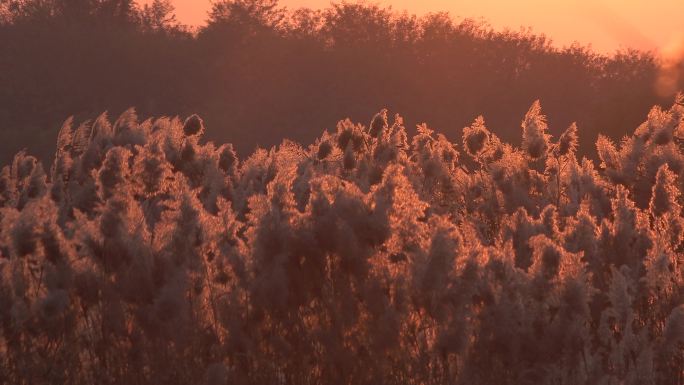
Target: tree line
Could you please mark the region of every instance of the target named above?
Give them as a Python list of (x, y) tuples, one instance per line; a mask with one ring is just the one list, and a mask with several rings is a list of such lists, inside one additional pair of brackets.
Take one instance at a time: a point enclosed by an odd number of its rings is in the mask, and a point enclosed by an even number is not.
[(552, 126), (565, 127), (575, 119), (583, 134), (579, 153), (590, 153), (598, 131), (619, 140), (629, 127), (636, 126), (652, 105), (671, 101), (671, 95), (658, 95), (653, 88), (658, 76), (658, 61), (652, 53), (627, 50), (603, 56), (580, 44), (558, 49), (547, 37), (526, 31), (496, 31), (483, 22), (454, 19), (444, 12), (418, 16), (367, 3), (335, 3), (322, 10), (287, 9), (274, 0), (224, 0), (215, 2), (204, 26), (192, 29), (177, 22), (170, 0), (158, 0), (143, 6), (132, 0), (0, 0), (0, 28), (0, 161), (7, 162), (12, 154), (25, 147), (47, 161), (59, 127), (66, 118), (91, 119), (105, 109), (115, 115), (134, 105), (141, 116), (199, 113), (209, 123), (209, 139), (233, 142), (240, 153), (249, 154), (258, 146), (269, 148), (284, 137), (310, 142), (321, 127), (332, 129), (339, 118), (361, 120), (383, 107), (404, 112), (410, 132), (419, 122), (428, 121), (453, 140), (465, 125), (483, 112), (494, 131), (507, 141), (519, 138), (519, 117), (534, 99), (542, 99)]

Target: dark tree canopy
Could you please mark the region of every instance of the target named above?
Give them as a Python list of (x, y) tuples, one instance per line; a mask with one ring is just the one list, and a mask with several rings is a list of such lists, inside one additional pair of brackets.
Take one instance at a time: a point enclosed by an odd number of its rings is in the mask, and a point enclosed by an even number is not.
[(581, 135), (580, 154), (588, 153), (599, 131), (617, 140), (646, 115), (651, 105), (671, 102), (672, 95), (659, 95), (655, 90), (660, 64), (650, 52), (621, 51), (607, 57), (580, 45), (556, 48), (548, 38), (523, 31), (495, 31), (479, 21), (454, 19), (444, 12), (419, 17), (366, 3), (335, 3), (323, 10), (287, 9), (274, 0), (225, 0), (216, 2), (208, 14), (206, 26), (196, 29), (178, 24), (169, 0), (157, 0), (142, 7), (132, 0), (0, 0), (0, 160), (5, 161), (21, 147), (47, 160), (60, 123), (72, 114), (78, 119), (91, 119), (104, 110), (117, 114), (133, 105), (142, 116), (199, 113), (208, 123), (210, 139), (233, 142), (240, 153), (247, 154), (257, 146), (270, 147), (285, 137), (308, 142), (321, 126), (331, 129), (342, 115), (360, 121), (383, 107), (404, 112), (409, 129), (426, 120), (452, 140), (458, 137), (461, 128), (481, 113), (488, 117), (488, 124), (502, 139), (513, 140), (519, 135), (519, 117), (533, 100), (543, 100), (553, 135), (576, 120)]

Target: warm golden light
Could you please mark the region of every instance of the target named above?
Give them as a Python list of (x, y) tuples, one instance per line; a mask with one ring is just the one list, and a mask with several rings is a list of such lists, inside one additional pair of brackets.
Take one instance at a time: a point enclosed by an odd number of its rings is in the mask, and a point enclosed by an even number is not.
[[(440, 11), (447, 11), (454, 17), (484, 19), (497, 29), (507, 28), (516, 30), (521, 27), (531, 27), (535, 33), (543, 33), (553, 40), (559, 46), (569, 45), (576, 41), (584, 45), (591, 44), (593, 48), (601, 52), (610, 53), (622, 48), (630, 48), (646, 50), (659, 49), (668, 45), (674, 37), (684, 32), (684, 26), (681, 22), (681, 16), (684, 12), (684, 2), (676, 0), (635, 1), (611, 0), (594, 1), (584, 0), (563, 0), (555, 1), (533, 0), (506, 1), (498, 0), (429, 0), (417, 2), (412, 0), (385, 0), (377, 3), (384, 6), (391, 6), (396, 10), (406, 10), (411, 13), (421, 14)], [(211, 0), (173, 0), (180, 21), (190, 25), (201, 25), (206, 19), (206, 14), (211, 6)], [(321, 0), (281, 0), (281, 4), (290, 8), (306, 7), (315, 8), (324, 8), (330, 5), (331, 1)]]
[(275, 385), (627, 384), (684, 385), (684, 49), (683, 0), (431, 0), (239, 0), (0, 0), (0, 384)]
[(662, 97), (668, 97), (679, 91), (678, 86), (680, 82), (683, 71), (684, 63), (684, 33), (674, 38), (661, 49), (659, 57), (661, 64), (659, 75), (656, 84), (656, 92)]

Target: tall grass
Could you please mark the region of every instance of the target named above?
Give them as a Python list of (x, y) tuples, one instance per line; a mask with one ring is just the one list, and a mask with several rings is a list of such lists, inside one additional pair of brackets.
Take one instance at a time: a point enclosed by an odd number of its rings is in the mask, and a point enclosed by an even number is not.
[(617, 145), (603, 136), (596, 142), (601, 164), (575, 157), (579, 129), (573, 124), (557, 140), (549, 135), (539, 102), (534, 103), (522, 122), (522, 147), (501, 142), (481, 117), (464, 130), (463, 148), (422, 124), (410, 139), (399, 116), (388, 118), (386, 109), (374, 117), (368, 127), (345, 120), (307, 147), (290, 141), (240, 160), (231, 146), (203, 142), (201, 117), (139, 120), (131, 109), (111, 124), (105, 115), (76, 128), (68, 119), (60, 133), (53, 165), (48, 170), (28, 154), (21, 152), (0, 173), (0, 383), (21, 384), (684, 384), (684, 220), (682, 216), (684, 113), (680, 97), (671, 109), (653, 108), (646, 121)]

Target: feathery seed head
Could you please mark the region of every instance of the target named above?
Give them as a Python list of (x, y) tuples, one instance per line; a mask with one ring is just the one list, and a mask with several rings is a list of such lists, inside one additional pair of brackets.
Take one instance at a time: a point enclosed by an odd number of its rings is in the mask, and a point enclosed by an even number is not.
[(203, 120), (196, 114), (193, 114), (185, 120), (183, 127), (183, 131), (186, 136), (200, 136), (204, 132), (205, 128)]

